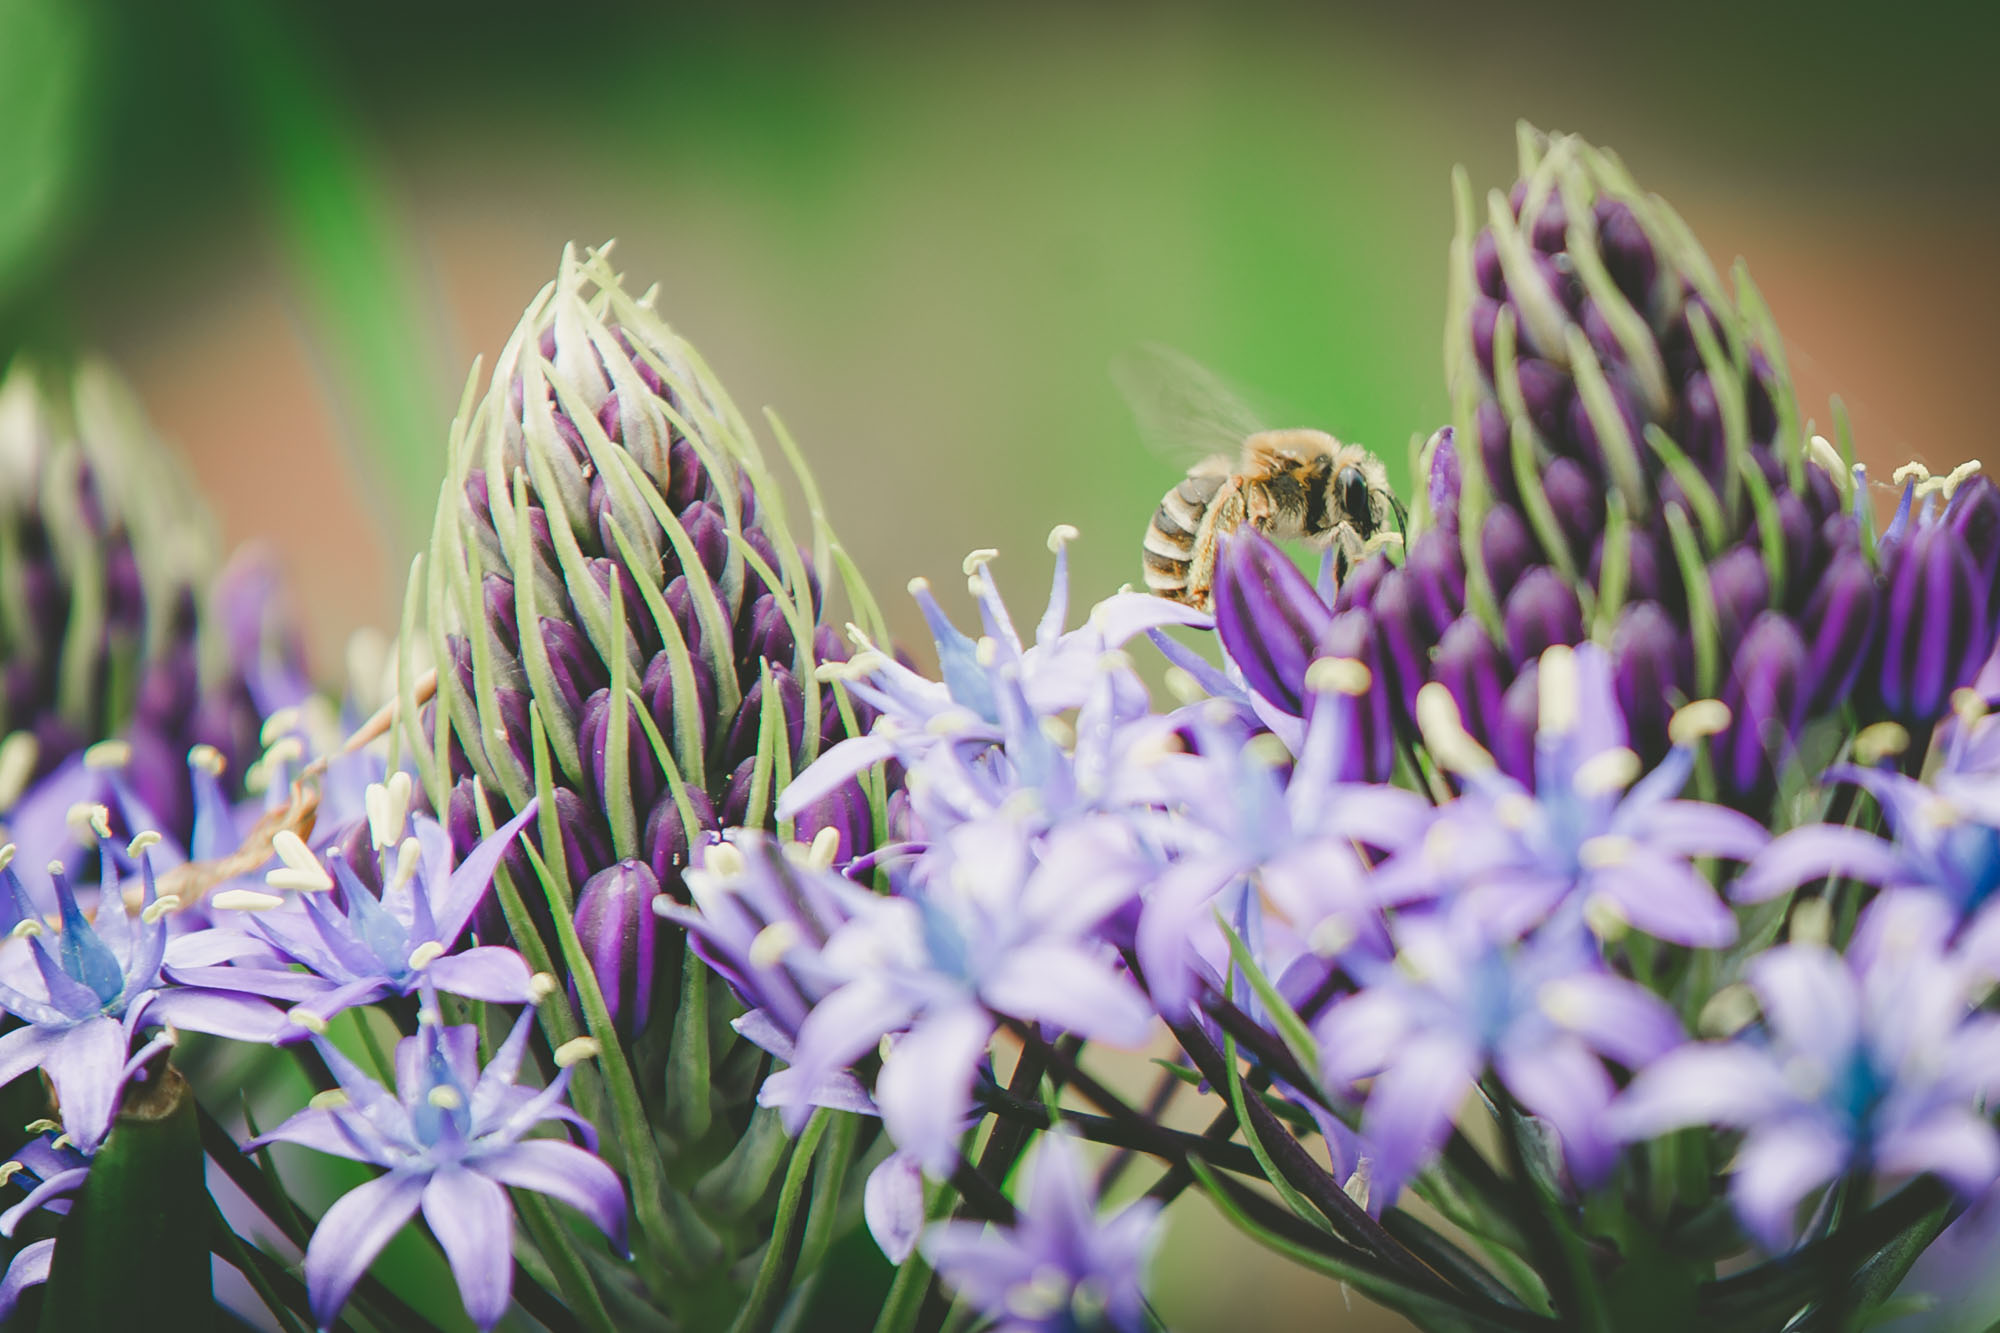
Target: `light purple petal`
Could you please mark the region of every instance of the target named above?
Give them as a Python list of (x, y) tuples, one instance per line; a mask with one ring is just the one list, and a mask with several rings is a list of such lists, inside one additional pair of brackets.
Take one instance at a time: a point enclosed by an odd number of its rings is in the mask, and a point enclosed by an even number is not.
[(357, 1282), (388, 1241), (410, 1220), (420, 1206), (428, 1176), (427, 1172), (391, 1173), (357, 1187), (334, 1203), (322, 1217), (309, 1242), (303, 1264), (313, 1317), (321, 1328), (329, 1327), (335, 1321)]
[(244, 1041), (274, 1042), (289, 1026), (286, 1016), (267, 1001), (254, 996), (229, 992), (172, 987), (156, 992), (147, 1011), (145, 1021)]
[(423, 1215), (445, 1253), (467, 1314), (478, 1329), (488, 1330), (504, 1315), (511, 1298), (512, 1260), (512, 1209), (502, 1187), (476, 1171), (454, 1166), (435, 1172), (422, 1191)]
[(1611, 1109), (1611, 1123), (1620, 1137), (1635, 1141), (1689, 1126), (1715, 1124), (1745, 1127), (1794, 1102), (1780, 1070), (1765, 1052), (1740, 1043), (1688, 1045), (1670, 1052), (1643, 1069)]
[(1390, 1198), (1423, 1165), (1448, 1135), (1452, 1119), (1471, 1088), (1481, 1062), (1469, 1045), (1455, 1036), (1424, 1033), (1407, 1042), (1391, 1065), (1375, 1079), (1364, 1111), (1363, 1134), (1376, 1149), (1374, 1185)]
[(1044, 1022), (1080, 1036), (1128, 1048), (1142, 1045), (1154, 1030), (1155, 1010), (1133, 983), (1113, 971), (1097, 950), (1070, 944), (1046, 943), (1011, 949), (981, 983), (981, 996), (992, 1009), (1009, 1017)]
[(276, 1127), (249, 1141), (244, 1146), (247, 1151), (275, 1142), (286, 1142), (300, 1145), (325, 1154), (389, 1166), (388, 1154), (363, 1145), (355, 1136), (343, 1131), (341, 1117), (333, 1111), (308, 1108), (297, 1113)]
[(1772, 841), (1765, 827), (1749, 816), (1722, 806), (1690, 801), (1665, 801), (1644, 809), (1633, 828), (1625, 831), (1639, 837), (1650, 847), (1684, 857), (1713, 856), (1749, 861)]
[(0, 1323), (10, 1319), (22, 1295), (28, 1287), (46, 1283), (50, 1271), (55, 1242), (52, 1238), (33, 1242), (23, 1247), (14, 1255), (0, 1284)]
[(2000, 1143), (1991, 1124), (1967, 1106), (1945, 1106), (1916, 1124), (1900, 1127), (1882, 1137), (1874, 1144), (1874, 1165), (1887, 1176), (1935, 1172), (1963, 1197), (1972, 1199), (1983, 1193), (2000, 1175)]
[(1910, 874), (1892, 844), (1864, 831), (1844, 826), (1820, 825), (1797, 828), (1772, 842), (1732, 885), (1732, 897), (1741, 902), (1756, 902), (1771, 898), (1812, 881), (1833, 875), (1879, 885), (1909, 882)]
[(1604, 1113), (1612, 1098), (1613, 1084), (1600, 1061), (1575, 1040), (1559, 1040), (1520, 1050), (1503, 1046), (1496, 1059), (1497, 1073), (1522, 1106), (1553, 1126), (1563, 1141), (1565, 1162), (1578, 1184), (1587, 1187), (1600, 1183), (1616, 1159), (1616, 1144), (1606, 1125)]
[[(910, 1021), (911, 1012), (909, 1003), (875, 980), (853, 981), (828, 995), (805, 1017), (796, 1040), (798, 1079), (815, 1086), (826, 1074), (849, 1067), (858, 1056), (874, 1048), (882, 1036)], [(796, 1108), (786, 1114), (787, 1132), (797, 1134), (810, 1113)]]
[(1794, 1118), (1752, 1131), (1739, 1150), (1730, 1192), (1745, 1227), (1767, 1250), (1775, 1252), (1787, 1249), (1795, 1236), (1795, 1216), (1801, 1201), (1812, 1191), (1836, 1178), (1848, 1163), (1848, 1144), (1826, 1126), (1813, 1119)]
[(1158, 879), (1142, 910), (1136, 935), (1136, 954), (1155, 1002), (1163, 1014), (1179, 1017), (1193, 999), (1194, 991), (1189, 965), (1190, 936), (1208, 920), (1208, 904), (1242, 869), (1242, 856), (1234, 851), (1177, 862)]
[(1564, 977), (1543, 987), (1537, 997), (1546, 1015), (1583, 1038), (1597, 1051), (1636, 1071), (1683, 1041), (1682, 1027), (1672, 1008), (1656, 995), (1623, 978), (1603, 973), (1582, 973)]
[(826, 750), (788, 785), (780, 796), (776, 808), (776, 817), (779, 821), (795, 817), (797, 813), (829, 795), (860, 772), (895, 755), (895, 748), (887, 739), (870, 734), (843, 740)]
[(112, 1124), (122, 1086), (128, 1043), (124, 1026), (118, 1019), (99, 1017), (78, 1024), (43, 1045), (42, 1067), (54, 1086), (65, 1130), (84, 1154), (93, 1154)]
[(439, 991), (491, 1003), (528, 1003), (533, 997), (530, 968), (512, 948), (494, 945), (473, 947), (460, 953), (436, 959), (424, 970), (424, 974)]
[(50, 1175), (38, 1184), (19, 1202), (0, 1214), (0, 1235), (11, 1238), (20, 1221), (55, 1198), (80, 1188), (90, 1175), (88, 1165), (70, 1168)]
[(453, 870), (445, 884), (428, 879), (425, 886), (430, 894), (437, 941), (448, 944), (461, 934), (474, 909), (489, 888), (501, 858), (510, 847), (519, 832), (537, 812), (537, 802), (532, 798), (519, 813), (478, 844)]
[(1781, 1046), (1816, 1058), (1826, 1072), (1842, 1069), (1862, 1036), (1861, 998), (1854, 977), (1839, 956), (1824, 948), (1804, 944), (1775, 947), (1754, 959), (1747, 969), (1749, 983), (1758, 995), (1768, 1026)]
[(892, 1264), (901, 1265), (913, 1251), (925, 1221), (925, 1199), (921, 1167), (916, 1158), (906, 1153), (898, 1152), (890, 1155), (871, 1172), (864, 1189), (864, 1216), (871, 1235)]
[(168, 976), (176, 985), (214, 991), (233, 991), (275, 1000), (297, 1003), (334, 989), (334, 983), (312, 973), (283, 968), (235, 965), (170, 967)]
[(1322, 1055), (1325, 1076), (1334, 1083), (1344, 1088), (1387, 1067), (1410, 1035), (1411, 1017), (1409, 1009), (1392, 990), (1371, 988), (1339, 1002), (1319, 1021), (1314, 1034)]
[[(63, 1030), (54, 1027), (24, 1026), (0, 1036), (0, 1085), (4, 1085), (43, 1064), (48, 1049), (63, 1037)], [(124, 1059), (120, 1053), (119, 1064)]]
[(971, 1102), (971, 1085), (978, 1062), (994, 1029), (991, 1018), (977, 1006), (966, 1004), (927, 1013), (887, 1054), (876, 1081), (875, 1098), (892, 1141), (902, 1150), (914, 1155), (928, 1172), (940, 1178), (949, 1177), (956, 1160), (957, 1145)]
[(573, 1207), (611, 1239), (621, 1254), (625, 1250), (627, 1210), (625, 1193), (615, 1172), (596, 1156), (573, 1144), (547, 1138), (522, 1141), (500, 1150), (480, 1155), (474, 1164), (477, 1170), (506, 1185), (547, 1195)]
[(1638, 930), (1663, 940), (1699, 948), (1720, 948), (1735, 941), (1737, 934), (1737, 920), (1701, 875), (1683, 861), (1655, 861), (1639, 856), (1626, 863), (1589, 875), (1589, 891), (1606, 895)]

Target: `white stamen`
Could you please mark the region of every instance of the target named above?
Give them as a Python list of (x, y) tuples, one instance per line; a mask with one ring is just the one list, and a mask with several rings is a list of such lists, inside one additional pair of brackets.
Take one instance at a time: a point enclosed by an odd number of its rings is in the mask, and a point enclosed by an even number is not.
[(1060, 749), (1068, 750), (1074, 746), (1076, 739), (1075, 727), (1068, 720), (1057, 716), (1044, 716), (1039, 721), (1039, 729), (1044, 737)]
[(1335, 957), (1352, 945), (1357, 936), (1354, 925), (1344, 915), (1332, 915), (1319, 922), (1309, 933), (1307, 939), (1308, 946), (1321, 957)]
[(1274, 733), (1264, 732), (1244, 742), (1241, 753), (1245, 760), (1269, 768), (1279, 768), (1291, 761), (1292, 755), (1281, 740)]
[(1059, 552), (1063, 545), (1078, 538), (1079, 532), (1077, 528), (1068, 524), (1058, 524), (1048, 533), (1047, 544), (1051, 552)]
[(268, 887), (281, 891), (294, 891), (306, 893), (328, 892), (332, 886), (331, 878), (322, 871), (318, 873), (282, 868), (266, 872), (265, 879)]
[(1730, 725), (1731, 714), (1727, 705), (1715, 698), (1695, 701), (1683, 706), (1674, 713), (1669, 723), (1669, 739), (1675, 746), (1690, 747), (1700, 739), (1720, 733)]
[(801, 942), (800, 930), (791, 920), (780, 920), (769, 924), (762, 928), (753, 939), (748, 950), (748, 960), (753, 967), (762, 969), (776, 966), (789, 951)]
[(1703, 1036), (1719, 1039), (1733, 1037), (1755, 1019), (1759, 1007), (1753, 991), (1745, 984), (1739, 982), (1726, 985), (1716, 991), (1704, 1006), (1697, 1020), (1697, 1027)]
[(997, 548), (980, 548), (969, 552), (962, 562), (962, 573), (970, 578), (1000, 554)]
[(815, 834), (810, 845), (807, 860), (809, 866), (818, 871), (827, 871), (832, 867), (839, 853), (840, 835), (839, 830), (829, 825), (821, 829)]
[(8, 735), (0, 744), (0, 809), (10, 809), (17, 804), (31, 779), (39, 757), (39, 741), (32, 732), (17, 731)]
[(0, 1183), (4, 1183), (10, 1180), (15, 1175), (25, 1169), (25, 1165), (17, 1160), (10, 1160), (0, 1165)]
[(1845, 475), (1845, 466), (1836, 447), (1825, 436), (1814, 434), (1808, 442), (1808, 458), (1821, 467), (1837, 481)]
[(99, 742), (87, 748), (82, 755), (85, 767), (99, 770), (122, 769), (130, 763), (133, 748), (129, 742), (121, 739), (112, 739)]
[(91, 836), (102, 826), (104, 831), (100, 836), (109, 836), (109, 813), (107, 808), (99, 803), (80, 802), (69, 807), (65, 814), (65, 823), (77, 841), (85, 847), (93, 846), (98, 838)]
[(47, 1118), (41, 1118), (28, 1122), (23, 1128), (23, 1132), (32, 1136), (60, 1131), (62, 1127), (58, 1120)]
[(310, 1098), (307, 1104), (310, 1109), (328, 1111), (343, 1109), (351, 1104), (351, 1099), (348, 1093), (339, 1088), (323, 1090)]
[(703, 868), (718, 877), (731, 878), (742, 875), (746, 868), (746, 863), (739, 849), (730, 843), (722, 842), (707, 847), (704, 853)]
[(1629, 932), (1630, 922), (1623, 910), (1608, 894), (1597, 893), (1589, 896), (1584, 905), (1584, 919), (1588, 929), (1606, 943), (1616, 942)]
[(922, 576), (911, 578), (906, 585), (906, 590), (914, 599), (930, 592), (931, 585), (928, 579)]
[(370, 784), (364, 794), (364, 806), (370, 827), (373, 845), (378, 848), (387, 848), (396, 845), (402, 836), (407, 817), (412, 787), (410, 776), (405, 772), (399, 771), (390, 775), (385, 782)]
[(26, 918), (16, 924), (10, 932), (10, 937), (18, 939), (44, 934), (44, 927), (40, 920), (32, 918)]
[(271, 871), (266, 876), (267, 883), (277, 888), (307, 891), (322, 891), (332, 888), (333, 880), (295, 831), (284, 829), (275, 834), (272, 841), (273, 850), (284, 863), (284, 869)]
[(532, 1003), (539, 1004), (559, 989), (559, 983), (553, 975), (547, 972), (537, 972), (530, 977), (529, 990)]
[(302, 1008), (295, 1008), (287, 1012), (287, 1017), (291, 1023), (313, 1034), (323, 1034), (327, 1029), (327, 1021), (317, 1014)]
[(1615, 747), (1598, 753), (1578, 766), (1572, 781), (1573, 789), (1580, 795), (1587, 797), (1601, 796), (1624, 790), (1639, 776), (1642, 766), (1639, 757), (1629, 748)]
[(1448, 770), (1468, 777), (1492, 771), (1496, 765), (1493, 757), (1464, 729), (1455, 699), (1444, 685), (1438, 682), (1430, 682), (1421, 688), (1416, 699), (1417, 723), (1426, 745), (1440, 764)]
[(163, 836), (158, 830), (141, 830), (128, 842), (127, 855), (135, 860), (148, 849), (163, 842)]
[(1205, 697), (1207, 693), (1192, 674), (1180, 666), (1169, 666), (1164, 674), (1163, 682), (1168, 692), (1181, 704), (1191, 704)]
[(17, 845), (11, 842), (0, 845), (0, 870), (4, 870), (12, 861), (18, 852)]
[(448, 1086), (437, 1086), (428, 1091), (426, 1101), (435, 1108), (448, 1111), (458, 1109), (464, 1105), (463, 1098), (457, 1090)]
[(286, 901), (283, 897), (254, 890), (242, 889), (231, 889), (215, 893), (209, 900), (211, 907), (215, 910), (260, 912), (282, 907)]
[(998, 658), (998, 643), (990, 637), (983, 636), (975, 643), (974, 650), (975, 662), (982, 667), (991, 667)]
[(1352, 697), (1364, 696), (1373, 685), (1372, 671), (1364, 662), (1353, 658), (1320, 658), (1311, 663), (1305, 675), (1304, 682), (1308, 689), (1321, 693), (1336, 693)]
[(1970, 687), (1961, 687), (1951, 692), (1950, 703), (1952, 710), (1962, 725), (1969, 726), (1984, 716), (1987, 711), (1986, 702), (1977, 690)]
[(583, 1060), (594, 1058), (601, 1054), (601, 1046), (594, 1037), (580, 1036), (558, 1046), (553, 1054), (555, 1062), (559, 1068), (567, 1068)]
[(1637, 842), (1628, 836), (1613, 834), (1605, 834), (1588, 839), (1578, 848), (1578, 861), (1584, 868), (1592, 870), (1610, 869), (1628, 863), (1639, 848)]
[(218, 748), (207, 744), (199, 744), (189, 749), (187, 757), (191, 766), (199, 768), (213, 776), (220, 777), (225, 770), (227, 765), (226, 758)]
[(445, 945), (434, 940), (424, 942), (411, 952), (406, 962), (411, 971), (422, 971), (431, 963), (445, 954)]
[(182, 900), (176, 895), (168, 895), (157, 899), (141, 911), (140, 918), (146, 924), (155, 924), (166, 915), (179, 909)]
[(1792, 910), (1789, 926), (1789, 940), (1795, 944), (1824, 947), (1831, 937), (1832, 915), (1828, 903), (1822, 897), (1797, 902)]
[(268, 748), (279, 739), (297, 728), (300, 718), (300, 710), (294, 706), (277, 710), (266, 719), (260, 731), (260, 744)]
[(1932, 475), (1929, 469), (1921, 462), (1911, 461), (1897, 468), (1892, 474), (1892, 481), (1899, 486), (1912, 480), (1920, 483), (1929, 480)]
[(1545, 735), (1553, 737), (1566, 736), (1575, 728), (1578, 715), (1578, 676), (1573, 648), (1558, 644), (1546, 648), (1539, 659), (1539, 730)]

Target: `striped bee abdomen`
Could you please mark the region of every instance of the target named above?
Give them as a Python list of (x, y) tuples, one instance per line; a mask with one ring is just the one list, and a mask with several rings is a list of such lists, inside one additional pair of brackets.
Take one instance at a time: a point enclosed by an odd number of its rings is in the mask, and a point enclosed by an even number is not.
[(1202, 474), (1187, 477), (1167, 493), (1156, 510), (1143, 543), (1143, 561), (1147, 589), (1157, 594), (1172, 597), (1185, 590), (1197, 535), (1209, 506), (1226, 479), (1222, 475)]

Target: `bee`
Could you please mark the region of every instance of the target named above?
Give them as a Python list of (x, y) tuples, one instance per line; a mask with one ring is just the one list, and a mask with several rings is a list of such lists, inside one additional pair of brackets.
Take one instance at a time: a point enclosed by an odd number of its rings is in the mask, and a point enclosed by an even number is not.
[(1145, 534), (1142, 551), (1146, 587), (1153, 593), (1206, 610), (1209, 606), (1220, 539), (1246, 523), (1274, 538), (1300, 540), (1329, 550), (1337, 579), (1378, 544), (1400, 540), (1406, 512), (1390, 487), (1385, 466), (1371, 452), (1314, 429), (1266, 430), (1214, 376), (1187, 358), (1163, 348), (1147, 348), (1140, 358), (1124, 360), (1113, 370), (1149, 437), (1163, 442), (1228, 439), (1240, 452), (1214, 454), (1195, 464), (1159, 504)]

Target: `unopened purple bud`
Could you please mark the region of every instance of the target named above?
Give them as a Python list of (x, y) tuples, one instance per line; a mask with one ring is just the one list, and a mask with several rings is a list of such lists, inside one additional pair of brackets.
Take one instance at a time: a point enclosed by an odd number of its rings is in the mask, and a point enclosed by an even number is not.
[(1874, 569), (1857, 548), (1836, 554), (1814, 588), (1801, 621), (1809, 637), (1808, 653), (1813, 690), (1812, 706), (1815, 711), (1830, 708), (1846, 698), (1869, 651), (1879, 613), (1880, 593)]
[(1990, 599), (2000, 592), (2000, 490), (1985, 474), (1975, 474), (1959, 483), (1948, 502), (1944, 516), (1944, 523), (1959, 535), (1974, 566), (1982, 577), (1981, 592)]
[(1499, 301), (1482, 296), (1474, 299), (1470, 314), (1473, 347), (1480, 370), (1490, 383), (1494, 376), (1496, 331), (1501, 305)]
[(1516, 370), (1524, 404), (1530, 421), (1544, 440), (1554, 441), (1562, 439), (1566, 432), (1570, 402), (1575, 389), (1569, 374), (1549, 361), (1528, 357), (1517, 362)]
[(1304, 716), (1304, 675), (1332, 619), (1332, 612), (1285, 554), (1260, 533), (1245, 526), (1224, 539), (1216, 566), (1213, 594), (1217, 632), (1225, 652), (1242, 673), (1249, 687), (1272, 705), (1293, 716)]
[(344, 830), (337, 832), (331, 840), (332, 845), (338, 848), (357, 878), (368, 890), (379, 898), (383, 891), (381, 860), (374, 845), (371, 828), (366, 818), (357, 818), (349, 823)]
[(1429, 505), (1433, 518), (1443, 530), (1456, 532), (1460, 486), (1460, 471), (1455, 442), (1455, 432), (1453, 426), (1444, 426), (1430, 440), (1431, 464), (1427, 480)]
[(686, 900), (682, 877), (690, 862), (691, 848), (696, 841), (704, 841), (720, 828), (715, 809), (704, 792), (689, 787), (684, 794), (695, 823), (692, 837), (677, 801), (669, 794), (662, 794), (649, 814), (642, 839), (648, 862), (659, 884), (678, 900)]
[(1779, 768), (1790, 759), (1810, 694), (1808, 650), (1791, 620), (1775, 612), (1765, 612), (1750, 626), (1733, 658), (1723, 699), (1732, 714), (1729, 727), (1714, 739), (1712, 752), (1719, 780), (1725, 789), (1752, 802), (1770, 790)]
[(518, 625), (514, 583), (498, 572), (489, 572), (482, 578), (482, 591), (487, 625), (504, 651), (510, 655), (518, 653)]
[(561, 832), (567, 873), (571, 885), (583, 883), (600, 867), (607, 865), (611, 859), (611, 844), (599, 810), (569, 787), (557, 786), (554, 792), (555, 821)]
[(1351, 754), (1341, 765), (1342, 772), (1370, 781), (1385, 781), (1393, 770), (1395, 738), (1387, 667), (1372, 613), (1356, 609), (1332, 617), (1313, 657), (1350, 658), (1368, 666), (1374, 681), (1366, 694), (1351, 701), (1350, 732), (1345, 738)]
[(1508, 651), (1516, 663), (1537, 659), (1549, 645), (1579, 643), (1583, 636), (1581, 608), (1574, 590), (1553, 569), (1542, 565), (1525, 573), (1505, 600), (1503, 615)]
[(605, 685), (603, 664), (582, 631), (569, 622), (544, 616), (540, 621), (540, 631), (552, 675), (566, 707), (572, 717), (576, 716), (586, 698)]
[(1596, 206), (1598, 245), (1605, 268), (1626, 298), (1642, 313), (1648, 310), (1653, 286), (1658, 270), (1656, 256), (1650, 239), (1629, 205), (1618, 200), (1600, 200)]
[[(678, 728), (674, 673), (675, 657), (670, 649), (663, 649), (649, 661), (640, 686), (640, 698), (664, 738), (678, 735)], [(688, 664), (696, 695), (691, 707), (698, 745), (705, 748), (709, 739), (709, 727), (715, 709), (716, 685), (711, 670), (705, 659), (695, 655)]]
[(1657, 762), (1669, 749), (1668, 725), (1677, 706), (1685, 699), (1690, 675), (1690, 647), (1684, 632), (1656, 602), (1640, 601), (1626, 605), (1613, 632), (1609, 651), (1617, 700), (1626, 720), (1632, 748), (1648, 763)]
[(1480, 534), (1481, 559), (1490, 584), (1497, 595), (1505, 597), (1530, 566), (1540, 558), (1540, 549), (1521, 514), (1509, 506), (1496, 504), (1486, 515)]
[(1407, 572), (1393, 569), (1380, 580), (1368, 613), (1374, 620), (1382, 664), (1387, 668), (1390, 679), (1387, 683), (1405, 717), (1414, 717), (1416, 695), (1426, 681), (1428, 663), (1426, 649), (1433, 636), (1426, 612), (1417, 605), (1411, 593)]
[(1531, 244), (1538, 250), (1551, 254), (1567, 249), (1567, 218), (1560, 194), (1551, 193), (1543, 202), (1529, 230)]
[(1505, 295), (1504, 271), (1499, 258), (1496, 243), (1489, 229), (1481, 229), (1474, 242), (1473, 257), (1475, 280), (1480, 291), (1487, 297), (1497, 299)]
[(601, 592), (610, 597), (615, 583), (626, 629), (640, 652), (649, 654), (660, 647), (659, 635), (636, 578), (620, 561), (597, 556), (586, 561), (591, 577)]
[(455, 783), (447, 799), (445, 827), (451, 839), (455, 863), (466, 858), (481, 840), (474, 780), (467, 778)]
[(500, 735), (490, 737), (487, 742), (489, 753), (495, 744), (505, 745), (523, 773), (534, 773), (530, 721), (530, 697), (525, 691), (505, 686), (494, 689), (494, 698), (500, 723)]
[(1709, 565), (1708, 576), (1718, 619), (1721, 640), (1727, 652), (1741, 641), (1751, 625), (1771, 604), (1768, 573), (1760, 551), (1752, 546), (1736, 546)]
[(1384, 553), (1378, 551), (1350, 569), (1335, 592), (1332, 609), (1335, 614), (1354, 609), (1364, 609), (1370, 606), (1382, 579), (1396, 568)]
[(1463, 610), (1465, 603), (1465, 579), (1460, 544), (1455, 537), (1441, 530), (1433, 529), (1422, 534), (1411, 546), (1402, 572), (1408, 584), (1410, 597), (1423, 614), (1427, 639), (1432, 639)]
[(1572, 552), (1579, 557), (1589, 549), (1604, 527), (1604, 487), (1583, 465), (1571, 458), (1557, 457), (1542, 471), (1541, 484), (1557, 523), (1569, 540)]
[(617, 1030), (628, 1038), (644, 1028), (650, 1015), (656, 960), (658, 919), (651, 905), (661, 887), (652, 870), (637, 860), (624, 860), (596, 874), (586, 882), (577, 901), (573, 924)]
[(1535, 782), (1535, 736), (1539, 721), (1539, 659), (1530, 659), (1502, 696), (1499, 712), (1485, 740), (1501, 771), (1532, 790)]
[[(766, 681), (761, 677), (745, 691), (727, 737), (724, 762), (733, 764), (755, 755), (758, 747)], [(804, 695), (799, 683), (789, 670), (773, 664), (769, 669), (769, 679), (776, 690), (782, 708), (784, 732), (778, 743), (789, 752), (795, 753), (802, 738)]]
[(1682, 395), (1682, 422), (1676, 442), (1702, 472), (1711, 478), (1719, 477), (1725, 464), (1726, 445), (1721, 410), (1712, 385), (1705, 371), (1697, 371), (1686, 380)]
[(1500, 650), (1476, 616), (1464, 614), (1447, 627), (1440, 638), (1432, 661), (1431, 676), (1451, 693), (1464, 724), (1475, 737), (1490, 738), (1498, 722), (1509, 672)]
[(687, 508), (679, 516), (701, 565), (712, 580), (720, 580), (726, 566), (730, 550), (727, 534), (727, 524), (720, 508), (712, 502), (698, 501)]
[(1941, 524), (1923, 525), (1889, 552), (1885, 565), (1887, 588), (1878, 654), (1880, 671), (1874, 674), (1886, 714), (1908, 723), (1926, 726), (1944, 715), (1952, 690), (1969, 683), (1992, 648), (1992, 610), (1982, 576), (1958, 531)]
[(690, 654), (697, 658), (702, 658), (703, 634), (699, 615), (695, 608), (694, 595), (685, 575), (677, 575), (664, 589), (662, 597)]
[[(1607, 468), (1607, 451), (1586, 405), (1580, 395), (1571, 398), (1567, 406), (1568, 448), (1576, 456), (1601, 473)], [(1643, 420), (1636, 397), (1615, 378), (1607, 387), (1608, 396), (1623, 422), (1627, 439), (1643, 453)]]
[(1518, 489), (1513, 472), (1510, 425), (1496, 400), (1483, 397), (1477, 407), (1475, 419), (1481, 461), (1487, 486), (1494, 500), (1508, 504), (1518, 503)]
[(794, 661), (796, 643), (790, 623), (776, 595), (767, 592), (757, 597), (748, 614), (740, 619), (738, 635), (738, 667), (749, 679), (755, 679), (759, 659), (789, 665)]
[(858, 856), (873, 850), (873, 819), (867, 796), (858, 778), (846, 781), (818, 801), (799, 810), (795, 817), (795, 838), (801, 842), (811, 842), (822, 830), (831, 829), (839, 836), (834, 853), (834, 866), (844, 866)]
[(609, 773), (609, 741), (613, 710), (610, 689), (601, 687), (590, 696), (581, 709), (578, 740), (587, 781), (601, 802), (609, 802), (621, 776), (627, 784), (630, 805), (636, 810), (648, 810), (663, 781), (663, 774), (636, 711), (636, 701), (629, 702), (625, 720), (626, 733), (625, 754), (626, 772), (622, 775)]
[[(742, 530), (743, 542), (761, 558), (769, 569), (782, 577), (782, 567), (775, 548), (766, 532), (760, 527), (747, 527)], [(746, 560), (744, 567), (744, 583), (743, 600), (745, 604), (751, 603), (772, 591), (757, 568)], [(750, 481), (746, 474), (742, 479), (746, 494), (744, 514), (746, 524), (754, 508), (754, 498), (749, 491)]]
[(669, 462), (671, 477), (663, 493), (670, 509), (677, 513), (685, 511), (689, 506), (706, 499), (713, 494), (712, 486), (707, 472), (693, 446), (677, 435), (670, 449)]

